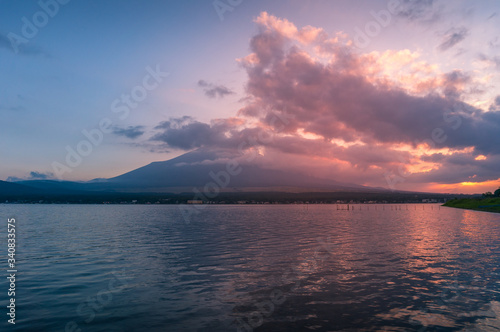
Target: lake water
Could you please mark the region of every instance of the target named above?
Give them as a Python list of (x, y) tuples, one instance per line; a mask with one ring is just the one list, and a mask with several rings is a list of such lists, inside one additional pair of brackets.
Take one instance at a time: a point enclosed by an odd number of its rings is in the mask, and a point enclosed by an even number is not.
[[(1, 289), (2, 310), (0, 331), (347, 331), (500, 331), (500, 215), (427, 205), (357, 205), (353, 211), (337, 210), (337, 205), (243, 205), (207, 206), (186, 220), (178, 206), (154, 205), (0, 205), (1, 251), (4, 255)], [(16, 300), (16, 326), (7, 325), (7, 221), (11, 216), (16, 218), (17, 251)]]

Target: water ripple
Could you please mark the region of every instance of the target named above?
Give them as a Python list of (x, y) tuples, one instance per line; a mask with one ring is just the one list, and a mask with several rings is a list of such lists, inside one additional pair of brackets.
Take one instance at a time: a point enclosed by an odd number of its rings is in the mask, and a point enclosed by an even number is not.
[[(16, 216), (18, 231), (18, 323), (12, 331), (64, 331), (67, 324), (74, 324), (84, 331), (238, 331), (371, 331), (500, 331), (500, 215), (425, 205), (410, 205), (401, 209), (371, 205), (349, 211), (338, 211), (333, 205), (309, 205), (229, 206), (208, 206), (187, 224), (177, 206), (0, 205), (2, 216)], [(7, 238), (3, 227), (1, 237)]]

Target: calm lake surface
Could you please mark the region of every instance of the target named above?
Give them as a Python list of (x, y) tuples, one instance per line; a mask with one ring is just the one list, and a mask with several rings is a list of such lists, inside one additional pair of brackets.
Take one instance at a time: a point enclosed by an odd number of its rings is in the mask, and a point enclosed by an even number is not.
[[(500, 215), (427, 205), (356, 205), (354, 211), (337, 210), (337, 205), (241, 205), (207, 206), (202, 210), (180, 210), (179, 206), (149, 205), (0, 205), (1, 252), (4, 256), (1, 289), (2, 312), (1, 331), (343, 331), (500, 331)], [(16, 217), (17, 252), (16, 299), (16, 326), (7, 325), (7, 218)]]

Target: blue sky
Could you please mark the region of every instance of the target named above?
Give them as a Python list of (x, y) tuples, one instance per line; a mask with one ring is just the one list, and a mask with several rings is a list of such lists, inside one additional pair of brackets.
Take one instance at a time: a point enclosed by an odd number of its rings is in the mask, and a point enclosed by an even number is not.
[[(54, 162), (64, 165), (68, 146), (74, 150), (85, 137), (81, 131), (96, 129), (103, 117), (112, 120), (112, 133), (104, 134), (102, 143), (94, 147), (78, 166), (58, 175), (64, 180), (87, 180), (98, 177), (112, 177), (154, 161), (169, 159), (186, 152), (166, 142), (152, 141), (157, 124), (187, 115), (202, 123), (234, 117), (246, 105), (248, 70), (237, 61), (252, 53), (251, 40), (260, 30), (255, 20), (264, 12), (292, 23), (299, 28), (310, 25), (322, 29), (331, 36), (344, 35), (352, 41), (358, 28), (365, 32), (367, 22), (375, 20), (370, 11), (386, 10), (390, 1), (262, 1), (219, 1), (233, 10), (222, 13), (222, 21), (213, 1), (90, 1), (70, 0), (64, 5), (54, 0), (29, 1), (2, 0), (0, 4), (0, 157), (0, 179), (15, 178), (33, 178), (31, 171), (54, 178)], [(401, 0), (400, 12), (391, 16), (390, 23), (370, 38), (368, 45), (356, 48), (358, 52), (384, 58), (387, 73), (398, 73), (391, 66), (396, 57), (388, 58), (380, 55), (387, 51), (400, 52), (405, 50), (414, 55), (415, 64), (425, 62), (438, 75), (458, 70), (472, 77), (467, 84), (483, 92), (463, 94), (460, 100), (487, 112), (498, 94), (500, 60), (496, 56), (500, 47), (498, 34), (500, 6), (497, 1), (461, 1)], [(141, 84), (148, 73), (147, 67), (158, 68), (169, 74), (124, 120), (111, 111), (111, 103)], [(10, 45), (13, 34), (23, 37), (24, 17), (33, 24), (34, 16), (43, 19), (43, 3), (53, 9), (56, 2), (59, 11), (38, 28), (38, 32), (19, 45), (19, 53)], [(377, 185), (376, 181), (365, 179), (362, 183)], [(402, 80), (401, 87), (409, 83)]]

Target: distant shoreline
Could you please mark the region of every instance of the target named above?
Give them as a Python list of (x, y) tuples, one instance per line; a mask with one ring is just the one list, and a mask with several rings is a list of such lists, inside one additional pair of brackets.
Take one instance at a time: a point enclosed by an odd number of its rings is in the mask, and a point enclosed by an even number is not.
[(222, 192), (210, 198), (202, 197), (188, 192), (179, 194), (169, 193), (131, 193), (89, 192), (74, 194), (57, 194), (19, 195), (0, 195), (0, 203), (17, 204), (134, 204), (195, 204), (199, 203), (206, 204), (362, 204), (435, 203), (443, 203), (453, 198), (470, 198), (465, 195), (437, 194), (429, 193), (385, 192), (304, 192), (300, 193), (280, 192)]
[(476, 199), (472, 198), (454, 199), (447, 202), (442, 206), (471, 210), (488, 212), (500, 213), (500, 197), (496, 197), (494, 198), (488, 198)]

